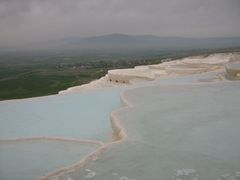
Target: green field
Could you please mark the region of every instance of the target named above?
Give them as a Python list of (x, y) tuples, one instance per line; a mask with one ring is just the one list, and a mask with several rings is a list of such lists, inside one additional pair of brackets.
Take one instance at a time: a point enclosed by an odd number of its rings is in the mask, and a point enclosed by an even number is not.
[(133, 67), (137, 65), (160, 63), (162, 59), (169, 58), (175, 59), (193, 55), (206, 54), (217, 52), (225, 52), (234, 51), (240, 49), (224, 49), (220, 50), (212, 50), (176, 51), (157, 51), (150, 50), (131, 52), (124, 51), (122, 52), (98, 52), (100, 51), (92, 52), (62, 52), (58, 53), (48, 52), (16, 52), (0, 53), (0, 100), (33, 97), (54, 94), (69, 87), (84, 84), (101, 77), (105, 75), (109, 69)]

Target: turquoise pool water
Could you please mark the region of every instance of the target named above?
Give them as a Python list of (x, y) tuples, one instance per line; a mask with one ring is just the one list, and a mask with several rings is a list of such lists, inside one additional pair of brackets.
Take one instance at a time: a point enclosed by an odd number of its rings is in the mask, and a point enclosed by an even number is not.
[(55, 170), (74, 163), (81, 159), (82, 157), (91, 152), (96, 148), (94, 145), (90, 145), (71, 142), (47, 141), (26, 141), (28, 142), (2, 143), (0, 147), (0, 180), (35, 180), (37, 177), (46, 175), (51, 171)]
[[(63, 95), (58, 95), (27, 99), (0, 102), (0, 140), (38, 137), (57, 137), (65, 139), (89, 140), (107, 142), (111, 140), (112, 131), (110, 121), (110, 112), (121, 106), (120, 99), (120, 93), (123, 89), (117, 88), (99, 90), (82, 93), (71, 93)], [(82, 159), (83, 157), (92, 152), (100, 146), (88, 143), (84, 144), (66, 140), (22, 140), (20, 141), (0, 141), (0, 180), (31, 180), (39, 176), (43, 176), (50, 172), (72, 164)]]
[(73, 138), (105, 140), (109, 140), (111, 137), (111, 127), (109, 121), (109, 113), (120, 106), (120, 102), (119, 95), (122, 89), (104, 89), (106, 90), (101, 90), (84, 93), (72, 93), (64, 95), (46, 96), (46, 97), (0, 102), (0, 139), (23, 137), (42, 136), (55, 136)]
[[(96, 173), (94, 179), (102, 180), (106, 179), (117, 180), (144, 180), (148, 179), (155, 180), (227, 180), (240, 178), (240, 143), (239, 139), (240, 133), (240, 105), (240, 82), (225, 82), (204, 84), (174, 85), (163, 86), (158, 83), (151, 87), (144, 87), (127, 91), (124, 95), (130, 103), (135, 106), (119, 110), (116, 114), (126, 129), (129, 137), (126, 141), (112, 146), (104, 152), (99, 160), (89, 163), (85, 168), (90, 169)], [(74, 179), (84, 179), (87, 172), (83, 169), (67, 175)]]

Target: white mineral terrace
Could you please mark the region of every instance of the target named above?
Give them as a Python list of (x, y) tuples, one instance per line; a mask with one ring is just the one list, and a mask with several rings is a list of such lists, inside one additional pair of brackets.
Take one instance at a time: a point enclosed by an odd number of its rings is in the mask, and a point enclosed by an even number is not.
[[(207, 57), (197, 57), (185, 58), (181, 60), (170, 61), (159, 64), (146, 66), (135, 67), (134, 69), (122, 69), (112, 70), (108, 71), (107, 78), (111, 81), (119, 83), (129, 83), (132, 79), (136, 79), (153, 80), (160, 76), (173, 75), (181, 75), (196, 74), (213, 71), (219, 70), (223, 70), (226, 64), (228, 64), (227, 67), (228, 72), (235, 74), (239, 73), (239, 69), (240, 55), (238, 54), (215, 54)], [(230, 62), (234, 59), (239, 62)]]
[(109, 70), (107, 74), (103, 77), (98, 80), (92, 81), (91, 83), (79, 86), (73, 87), (63, 91), (59, 92), (59, 94), (75, 91), (84, 91), (101, 88), (118, 86), (121, 85), (131, 84), (132, 82), (136, 82), (136, 80), (148, 80), (148, 81), (156, 79), (160, 77), (167, 76), (181, 76), (186, 75), (197, 74), (207, 72), (220, 72), (224, 73), (223, 77), (227, 77), (232, 79), (239, 78), (236, 74), (239, 74), (240, 52), (236, 53), (222, 53), (214, 54), (207, 56), (199, 56), (189, 57), (177, 60), (163, 62), (163, 63), (151, 65), (141, 66), (137, 66), (131, 69), (119, 69)]
[(230, 79), (240, 79), (239, 77), (240, 73), (240, 61), (236, 62), (238, 61), (233, 61), (235, 62), (230, 62), (226, 65), (226, 69), (227, 77)]

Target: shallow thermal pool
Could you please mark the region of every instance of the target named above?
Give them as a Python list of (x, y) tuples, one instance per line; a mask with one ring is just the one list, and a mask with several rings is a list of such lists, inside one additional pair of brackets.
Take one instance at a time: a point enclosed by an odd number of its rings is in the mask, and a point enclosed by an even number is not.
[(34, 180), (36, 177), (43, 176), (52, 171), (65, 166), (70, 165), (80, 160), (82, 157), (91, 152), (97, 147), (93, 145), (84, 144), (73, 142), (49, 141), (20, 141), (12, 143), (11, 142), (5, 143), (1, 143), (0, 150), (0, 180)]
[(71, 93), (63, 95), (48, 96), (44, 97), (0, 102), (0, 139), (5, 139), (22, 137), (43, 136), (52, 136), (74, 138), (89, 139), (108, 140), (111, 136), (111, 126), (109, 122), (109, 116), (110, 112), (120, 106), (120, 101), (119, 96), (121, 89), (113, 88), (115, 89), (109, 89), (94, 91), (83, 93)]
[[(41, 176), (45, 175), (51, 171), (58, 169), (76, 162), (80, 160), (85, 156), (97, 148), (97, 144), (74, 142), (68, 139), (100, 141), (106, 142), (111, 140), (112, 131), (109, 117), (111, 112), (121, 106), (119, 95), (122, 89), (118, 88), (110, 88), (108, 89), (92, 91), (81, 93), (74, 93), (19, 100), (4, 101), (0, 102), (0, 180), (30, 180), (37, 176)], [(35, 140), (19, 140), (13, 141), (14, 139), (23, 138), (32, 138), (35, 137), (58, 137), (58, 140)], [(7, 139), (11, 141), (6, 142)]]
[(151, 87), (146, 87), (130, 90), (124, 93), (125, 98), (134, 106), (129, 108), (124, 108), (116, 112), (116, 115), (126, 129), (129, 137), (126, 141), (113, 145), (102, 154), (100, 159), (90, 163), (86, 167), (68, 175), (73, 179), (84, 179), (88, 173), (85, 169), (89, 169), (95, 173), (94, 179), (102, 180), (106, 179), (117, 180), (220, 180), (233, 180), (240, 178), (240, 143), (239, 139), (240, 135), (240, 105), (240, 82), (233, 82), (179, 85), (169, 85), (163, 86), (157, 83)]

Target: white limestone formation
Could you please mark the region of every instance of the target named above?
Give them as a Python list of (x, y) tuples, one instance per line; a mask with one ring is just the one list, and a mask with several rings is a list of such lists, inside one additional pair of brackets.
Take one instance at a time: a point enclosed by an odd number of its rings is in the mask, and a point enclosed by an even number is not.
[(59, 94), (78, 91), (87, 91), (92, 89), (96, 89), (124, 85), (126, 85), (140, 81), (147, 81), (154, 80), (160, 77), (167, 76), (179, 76), (195, 74), (203, 73), (208, 72), (213, 72), (215, 71), (224, 73), (226, 68), (226, 72), (228, 79), (238, 79), (239, 70), (239, 66), (237, 62), (239, 62), (240, 58), (240, 52), (236, 53), (222, 53), (214, 54), (207, 56), (199, 56), (189, 57), (181, 59), (175, 60), (167, 60), (162, 63), (153, 65), (137, 66), (131, 69), (119, 69), (109, 70), (107, 74), (103, 77), (98, 80), (93, 81), (88, 84), (83, 85), (70, 88), (66, 90), (59, 92)]
[(227, 78), (231, 79), (232, 80), (240, 79), (240, 61), (238, 62), (232, 62), (228, 63), (225, 67), (226, 67), (226, 72)]
[[(172, 75), (180, 76), (181, 75), (188, 75), (214, 71), (220, 70), (224, 71), (224, 67), (228, 62), (234, 58), (238, 57), (240, 55), (237, 53), (229, 53), (225, 54), (216, 54), (210, 55), (206, 57), (202, 56), (190, 57), (178, 60), (164, 62), (160, 64), (151, 65), (145, 66), (138, 66), (132, 69), (123, 69), (109, 70), (107, 75), (109, 82), (122, 83), (128, 83), (135, 79), (149, 80), (153, 80), (161, 76)], [(231, 68), (235, 70), (237, 69)]]

